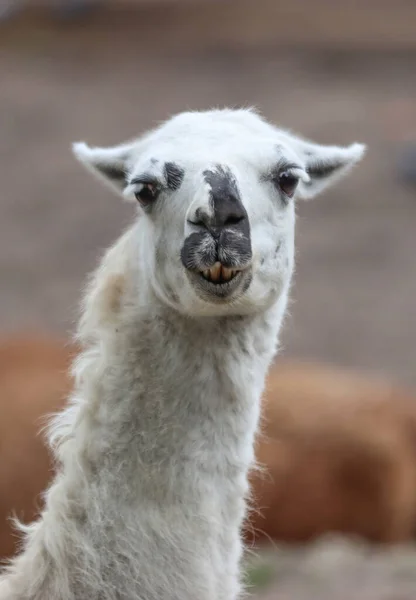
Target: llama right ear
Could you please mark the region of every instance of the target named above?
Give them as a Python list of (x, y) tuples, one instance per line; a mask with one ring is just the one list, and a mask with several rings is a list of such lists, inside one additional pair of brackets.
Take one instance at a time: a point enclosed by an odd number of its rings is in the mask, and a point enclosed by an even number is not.
[(133, 150), (133, 144), (125, 144), (113, 147), (106, 148), (96, 147), (90, 147), (83, 142), (73, 143), (73, 152), (77, 159), (90, 171), (112, 188), (121, 193), (127, 184), (126, 179), (128, 171), (128, 163)]
[(299, 187), (299, 197), (307, 199), (315, 196), (346, 174), (354, 165), (360, 161), (366, 150), (366, 145), (355, 143), (345, 147), (337, 146), (327, 146), (313, 143), (301, 140), (297, 140), (297, 149), (304, 160), (309, 181), (301, 181)]

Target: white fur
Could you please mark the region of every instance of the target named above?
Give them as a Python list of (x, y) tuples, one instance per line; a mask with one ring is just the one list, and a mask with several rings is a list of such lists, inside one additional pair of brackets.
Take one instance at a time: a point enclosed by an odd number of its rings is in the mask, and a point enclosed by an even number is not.
[[(77, 385), (67, 408), (50, 425), (49, 439), (58, 463), (58, 474), (46, 494), (46, 506), (39, 520), (25, 528), (24, 549), (0, 578), (0, 600), (235, 600), (241, 592), (239, 565), (242, 549), (240, 530), (245, 513), (248, 491), (247, 474), (253, 463), (253, 442), (259, 419), (259, 406), (266, 373), (275, 352), (293, 270), (295, 213), (293, 200), (285, 204), (275, 186), (263, 177), (283, 158), (299, 165), (299, 195), (312, 196), (315, 186), (301, 187), (309, 181), (308, 160), (337, 166), (315, 185), (317, 190), (361, 158), (363, 147), (356, 144), (346, 149), (313, 145), (268, 124), (251, 110), (182, 113), (138, 140), (110, 149), (92, 149), (80, 143), (73, 150), (81, 161), (130, 199), (135, 188), (127, 184), (139, 172), (160, 169), (165, 161), (173, 161), (184, 169), (185, 177), (179, 190), (164, 199), (151, 215), (140, 212), (136, 221), (105, 255), (88, 288), (78, 332), (83, 351), (73, 366)], [(209, 302), (200, 298), (188, 280), (178, 257), (189, 226), (188, 221), (197, 207), (207, 207), (208, 200), (202, 171), (215, 163), (226, 163), (234, 172), (249, 219), (253, 251), (252, 268), (253, 278), (250, 287), (231, 301)], [(127, 186), (110, 175), (121, 167), (126, 172)]]

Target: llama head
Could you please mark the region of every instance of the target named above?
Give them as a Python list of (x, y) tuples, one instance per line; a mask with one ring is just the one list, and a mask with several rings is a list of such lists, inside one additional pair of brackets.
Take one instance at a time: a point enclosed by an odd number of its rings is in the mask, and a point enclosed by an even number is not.
[(293, 269), (294, 245), (295, 199), (312, 197), (338, 178), (362, 157), (365, 147), (359, 143), (345, 147), (317, 145), (270, 125), (253, 111), (224, 109), (204, 112), (190, 112), (179, 114), (139, 139), (111, 148), (92, 148), (83, 143), (74, 144), (74, 153), (87, 167), (125, 197), (137, 201), (140, 216), (137, 229), (138, 249), (142, 266), (141, 275), (149, 281), (160, 298), (190, 315), (245, 314), (262, 310), (275, 302), (287, 291)]

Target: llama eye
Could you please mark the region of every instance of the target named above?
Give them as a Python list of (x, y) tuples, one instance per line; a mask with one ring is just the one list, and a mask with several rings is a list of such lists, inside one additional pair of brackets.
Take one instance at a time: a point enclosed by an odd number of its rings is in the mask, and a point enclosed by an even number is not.
[(287, 197), (292, 198), (296, 190), (298, 184), (299, 178), (289, 172), (282, 172), (278, 177), (277, 182), (281, 190)]
[(151, 203), (155, 201), (158, 195), (159, 191), (157, 187), (154, 183), (150, 182), (142, 182), (140, 185), (142, 186), (141, 189), (135, 192), (135, 196), (138, 201), (142, 206), (146, 207), (150, 205)]

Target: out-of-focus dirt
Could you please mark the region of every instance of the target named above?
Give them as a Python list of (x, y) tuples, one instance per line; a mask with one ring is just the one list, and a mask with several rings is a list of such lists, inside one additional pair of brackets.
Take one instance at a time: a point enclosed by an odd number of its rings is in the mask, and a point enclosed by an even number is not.
[(416, 548), (411, 546), (403, 546), (380, 548), (376, 549), (369, 545), (333, 536), (324, 537), (313, 545), (295, 548), (280, 547), (255, 559), (253, 565), (262, 576), (250, 577), (256, 581), (265, 581), (264, 590), (259, 593), (258, 600), (414, 600), (416, 592)]

